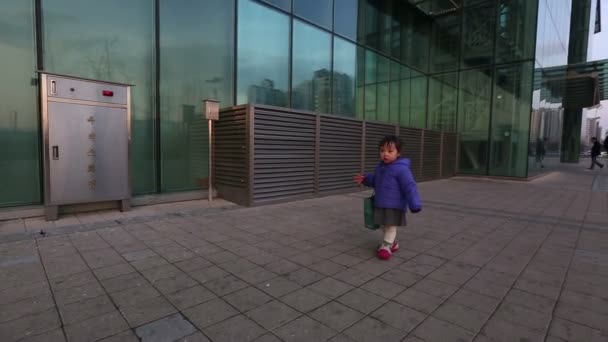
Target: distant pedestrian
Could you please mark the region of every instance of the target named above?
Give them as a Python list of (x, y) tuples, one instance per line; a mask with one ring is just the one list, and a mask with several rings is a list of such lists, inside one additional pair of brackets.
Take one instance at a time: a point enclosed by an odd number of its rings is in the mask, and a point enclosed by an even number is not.
[(546, 137), (542, 139), (538, 139), (536, 143), (536, 163), (540, 164), (541, 169), (545, 167), (543, 163), (546, 152), (545, 146), (547, 139)]
[(396, 241), (397, 227), (406, 225), (406, 212), (408, 208), (413, 213), (419, 213), (422, 207), (418, 192), (416, 183), (410, 169), (410, 160), (401, 157), (401, 147), (400, 140), (395, 136), (386, 136), (380, 141), (379, 146), (380, 161), (374, 172), (363, 175), (357, 175), (353, 178), (358, 185), (362, 184), (374, 188), (375, 194), (374, 222), (383, 228), (384, 235), (383, 240), (377, 251), (378, 258), (386, 261), (399, 249), (399, 245)]
[(603, 143), (605, 151), (608, 152), (608, 135), (606, 135), (606, 136)]
[(592, 170), (593, 170), (595, 165), (601, 166), (599, 167), (602, 168), (604, 167), (604, 165), (598, 162), (597, 159), (601, 154), (601, 146), (596, 137), (591, 138), (592, 145), (593, 144), (591, 152), (591, 156), (592, 160), (590, 168), (587, 169)]

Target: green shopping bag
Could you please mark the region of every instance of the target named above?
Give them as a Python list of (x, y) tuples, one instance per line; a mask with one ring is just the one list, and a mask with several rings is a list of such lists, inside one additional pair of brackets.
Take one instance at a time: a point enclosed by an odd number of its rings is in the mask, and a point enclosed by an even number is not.
[(373, 195), (369, 197), (364, 199), (364, 215), (365, 227), (369, 229), (374, 230), (378, 229), (381, 226), (374, 223), (374, 211), (375, 207), (374, 202), (375, 196)]

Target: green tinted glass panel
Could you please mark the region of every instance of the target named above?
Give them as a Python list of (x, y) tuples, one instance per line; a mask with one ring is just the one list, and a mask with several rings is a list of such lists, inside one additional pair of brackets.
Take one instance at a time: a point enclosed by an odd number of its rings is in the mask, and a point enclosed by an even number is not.
[(532, 91), (533, 61), (512, 66), (497, 68), (495, 72), (491, 127), (491, 145), (489, 170), (491, 175), (522, 177), (527, 177), (527, 159)]
[[(535, 50), (535, 32), (537, 16), (537, 1), (527, 0), (500, 0), (499, 5), (498, 22), (496, 36), (497, 45), (496, 62), (505, 62), (533, 58)], [(559, 30), (562, 31), (568, 26), (566, 22), (562, 22), (558, 19)], [(559, 6), (569, 6), (570, 2), (559, 2)], [(561, 13), (568, 15), (569, 10), (566, 7)], [(539, 17), (539, 31), (541, 28), (541, 23)], [(544, 44), (545, 42), (539, 44)]]
[(430, 78), (428, 102), (428, 113), (427, 128), (448, 131), (455, 131), (457, 104), (457, 81), (458, 73), (451, 73), (435, 76)]
[(332, 86), (333, 92), (332, 99), (333, 113), (346, 116), (355, 116), (355, 83), (357, 68), (357, 49), (356, 45), (338, 37), (334, 37), (334, 53)]
[(308, 20), (329, 29), (332, 29), (333, 7), (333, 0), (293, 0), (293, 11), (295, 15)]
[(435, 18), (433, 24), (431, 48), (431, 72), (436, 72), (449, 71), (458, 69), (458, 65), (460, 48), (460, 11), (455, 13)]
[(36, 68), (34, 34), (33, 1), (16, 0), (0, 2), (0, 74), (2, 78), (0, 85), (0, 147), (0, 202), (0, 206), (19, 205), (37, 203), (41, 202), (40, 154), (39, 143), (40, 136), (37, 103), (37, 88), (31, 84), (31, 79), (38, 76), (33, 72)]
[(288, 105), (289, 77), (289, 45), (290, 39), (289, 34), (290, 30), (289, 17), (277, 11), (249, 0), (238, 0), (238, 7), (237, 80), (237, 105), (252, 102), (286, 107)]
[(424, 76), (418, 76), (411, 79), (411, 101), (410, 124), (411, 127), (420, 128), (425, 128), (426, 124), (427, 100), (427, 92), (428, 78)]
[(291, 12), (291, 0), (260, 0), (267, 3), (284, 10), (289, 12), (290, 10)]
[(400, 80), (390, 81), (390, 94), (389, 117), (389, 121), (392, 123), (399, 123), (400, 117)]
[(294, 20), (293, 29), (293, 52), (292, 75), (292, 108), (308, 110), (325, 113), (331, 113), (331, 35), (328, 33), (298, 20)]
[(463, 46), (461, 59), (463, 68), (471, 67), (479, 65), (488, 65), (493, 62), (494, 48), (494, 35), (496, 23), (496, 5), (493, 3), (466, 8), (464, 11), (463, 26)]
[(377, 54), (370, 50), (365, 50), (365, 84), (372, 84), (378, 82), (377, 76), (378, 74), (378, 54)]
[(376, 120), (383, 122), (389, 122), (389, 99), (390, 95), (389, 84), (388, 82), (378, 83), (377, 90), (377, 113)]
[(365, 120), (377, 120), (377, 87), (374, 83), (374, 85), (365, 85)]
[(46, 71), (94, 79), (126, 83), (136, 85), (132, 88), (131, 147), (131, 168), (133, 191), (137, 194), (153, 192), (157, 190), (156, 180), (155, 141), (155, 64), (154, 3), (147, 0), (132, 0), (128, 1), (116, 0), (97, 1), (65, 0), (42, 0), (44, 25), (44, 61)]
[(181, 1), (179, 7), (173, 0), (160, 0), (160, 73), (161, 153), (161, 187), (163, 191), (195, 189), (207, 185), (208, 169), (208, 131), (207, 122), (201, 118), (201, 99), (214, 99), (220, 101), (220, 107), (232, 106), (233, 92), (233, 54), (234, 1), (218, 0), (211, 0), (203, 2), (196, 0)]
[(334, 0), (334, 32), (341, 35), (349, 38), (353, 40), (357, 40), (358, 24), (358, 0)]
[(411, 96), (410, 92), (411, 92), (410, 78), (404, 78), (400, 80), (400, 92), (399, 121), (401, 125), (406, 126), (410, 126), (410, 116)]
[(464, 173), (479, 174), (484, 174), (487, 172), (488, 142), (488, 137), (491, 106), (491, 87), (487, 86), (492, 83), (492, 74), (491, 69), (478, 69), (474, 70), (464, 71), (460, 73), (460, 83), (458, 107), (458, 129), (460, 136), (459, 171)]

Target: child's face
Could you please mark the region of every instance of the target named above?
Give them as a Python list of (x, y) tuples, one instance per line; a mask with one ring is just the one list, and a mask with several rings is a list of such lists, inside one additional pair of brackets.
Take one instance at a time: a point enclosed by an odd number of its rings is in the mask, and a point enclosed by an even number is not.
[(400, 152), (398, 151), (393, 143), (389, 144), (387, 144), (381, 147), (380, 150), (380, 158), (385, 164), (389, 164), (395, 161), (400, 156)]

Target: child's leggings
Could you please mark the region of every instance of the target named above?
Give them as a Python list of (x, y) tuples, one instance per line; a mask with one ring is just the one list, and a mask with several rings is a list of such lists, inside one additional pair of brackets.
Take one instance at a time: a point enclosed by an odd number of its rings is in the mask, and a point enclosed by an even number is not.
[(397, 227), (395, 226), (386, 226), (383, 228), (384, 232), (384, 241), (391, 244), (395, 242), (397, 231)]

